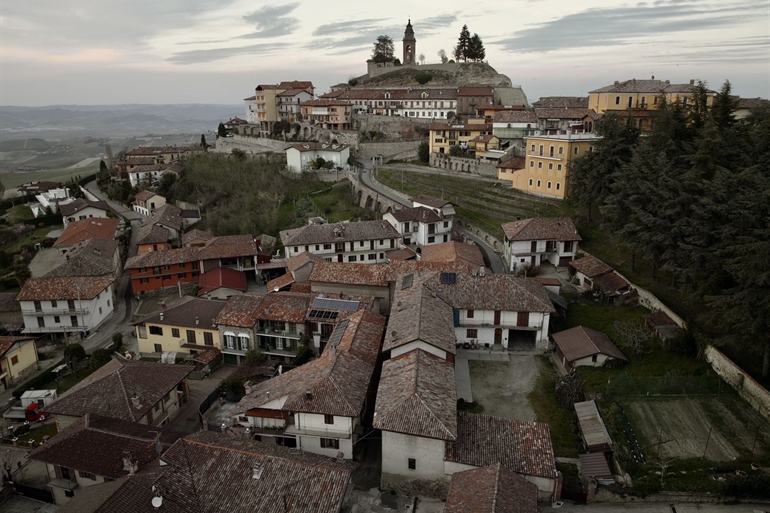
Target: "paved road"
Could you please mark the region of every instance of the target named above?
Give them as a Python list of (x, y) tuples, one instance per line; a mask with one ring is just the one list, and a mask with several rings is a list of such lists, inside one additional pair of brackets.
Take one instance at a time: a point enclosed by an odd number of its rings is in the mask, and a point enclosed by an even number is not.
[[(500, 255), (494, 251), (494, 249), (482, 239), (463, 228), (457, 226), (458, 231), (478, 245), (485, 256), (488, 263), (493, 273), (500, 274), (505, 273), (505, 265)], [(372, 180), (369, 169), (358, 170), (357, 177), (360, 182), (379, 194), (407, 207), (412, 207), (411, 203), (403, 198), (388, 191), (382, 188)], [(367, 165), (371, 166), (371, 162), (361, 161), (358, 162), (363, 162)]]

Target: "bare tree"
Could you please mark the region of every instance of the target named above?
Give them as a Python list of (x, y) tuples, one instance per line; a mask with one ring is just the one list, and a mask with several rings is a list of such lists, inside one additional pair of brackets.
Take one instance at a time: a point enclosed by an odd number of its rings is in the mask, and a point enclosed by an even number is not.
[(421, 53), (418, 58), (422, 66), (423, 64), (424, 66), (425, 57), (426, 59), (425, 54), (423, 54)]
[(438, 55), (442, 64), (447, 63), (449, 59), (448, 58), (446, 53), (444, 49), (440, 49), (442, 50), (439, 50)]
[(643, 323), (625, 322), (618, 321), (614, 323), (614, 328), (620, 343), (619, 344), (627, 355), (638, 356), (645, 352), (646, 344), (651, 338), (650, 332)]

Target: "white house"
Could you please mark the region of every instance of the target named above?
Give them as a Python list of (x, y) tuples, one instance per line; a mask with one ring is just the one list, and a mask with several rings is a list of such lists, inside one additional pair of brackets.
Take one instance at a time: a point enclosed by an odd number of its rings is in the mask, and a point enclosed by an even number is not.
[(573, 260), (578, 251), (578, 244), (582, 240), (572, 220), (565, 218), (535, 218), (520, 220), (502, 224), (503, 231), (505, 235), (504, 254), (509, 272), (516, 272), (523, 267), (536, 267), (548, 262), (557, 267), (565, 266)]
[(340, 144), (309, 142), (295, 144), (286, 150), (287, 164), (287, 169), (293, 172), (298, 173), (309, 169), (310, 162), (322, 158), (327, 162), (332, 162), (335, 167), (346, 168), (350, 153), (349, 145)]
[(429, 196), (422, 195), (411, 199), (413, 208), (421, 207), (425, 207), (432, 210), (443, 218), (450, 218), (456, 214), (455, 210), (453, 206), (449, 201)]
[(49, 206), (53, 213), (57, 213), (60, 206), (58, 205), (72, 201), (69, 189), (65, 187), (60, 187), (58, 188), (53, 188), (36, 195), (35, 198), (37, 199), (38, 203), (30, 205), (31, 208), (35, 217), (39, 217), (45, 215), (46, 210)]
[(392, 225), (401, 235), (403, 244), (408, 245), (426, 246), (432, 244), (438, 244), (450, 241), (452, 229), (452, 217), (444, 218), (435, 211), (440, 209), (433, 209), (423, 206), (405, 208), (384, 214), (383, 219)]
[(290, 89), (279, 93), (276, 96), (278, 104), (279, 116), (283, 119), (291, 122), (296, 121), (299, 114), (301, 114), (301, 104), (305, 102), (313, 99), (313, 95), (306, 90), (298, 89)]
[(129, 180), (132, 187), (137, 187), (141, 185), (157, 185), (162, 177), (167, 173), (171, 173), (180, 174), (181, 168), (178, 164), (173, 162), (169, 164), (140, 165), (133, 167), (127, 171)]
[(62, 216), (62, 220), (65, 227), (71, 222), (91, 218), (107, 218), (109, 209), (108, 205), (103, 201), (91, 201), (79, 198), (67, 203), (63, 203), (59, 205), (59, 211)]
[(162, 196), (156, 194), (150, 191), (140, 191), (135, 197), (135, 200), (133, 206), (133, 210), (146, 217), (151, 215), (155, 210), (166, 204), (166, 199)]
[(319, 358), (252, 387), (232, 412), (234, 423), (247, 427), (257, 440), (273, 442), (326, 456), (352, 459), (354, 446), (361, 431), (361, 423), (366, 413), (367, 398), (376, 365), (385, 324), (384, 317), (369, 311), (362, 310), (339, 322), (325, 350)]
[(114, 276), (100, 276), (98, 277), (59, 277), (28, 279), (17, 296), (21, 308), (25, 326), (23, 333), (27, 334), (38, 333), (74, 333), (82, 330), (84, 334), (98, 326), (113, 314), (115, 308), (114, 299)]
[(556, 333), (551, 336), (556, 348), (556, 357), (567, 373), (577, 366), (588, 366), (599, 367), (604, 365), (609, 360), (618, 360), (622, 362), (628, 361), (624, 355), (609, 338), (606, 334), (581, 326), (576, 327)]
[(305, 252), (310, 252), (329, 261), (368, 263), (387, 263), (385, 252), (399, 248), (400, 234), (387, 221), (373, 221), (345, 222), (319, 225), (315, 224), (305, 226), (301, 228), (285, 230), (280, 232), (280, 236), (286, 251), (286, 256), (290, 258)]

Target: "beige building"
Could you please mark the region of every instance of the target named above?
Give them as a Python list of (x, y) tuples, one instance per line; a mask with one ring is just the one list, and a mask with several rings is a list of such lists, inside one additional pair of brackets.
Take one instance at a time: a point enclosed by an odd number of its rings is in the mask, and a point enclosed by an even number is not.
[(430, 132), (430, 152), (435, 153), (448, 154), (452, 146), (460, 146), (461, 148), (475, 150), (476, 144), (473, 140), (482, 136), (491, 136), (493, 129), (492, 124), (487, 124), (483, 118), (469, 119), (467, 123), (463, 124), (453, 124), (449, 123), (431, 124), (429, 128)]
[(156, 355), (165, 352), (176, 352), (194, 355), (200, 352), (212, 349), (222, 349), (222, 345), (219, 331), (214, 321), (227, 303), (223, 301), (200, 299), (186, 296), (170, 308), (140, 322), (135, 325), (140, 354), (152, 353)]
[(351, 127), (353, 108), (352, 102), (345, 100), (331, 100), (324, 99), (307, 101), (302, 104), (302, 116), (304, 120), (325, 129), (334, 130), (349, 130)]
[(600, 137), (594, 134), (580, 134), (568, 133), (559, 135), (538, 135), (525, 138), (526, 150), (524, 169), (518, 170), (511, 174), (512, 187), (536, 195), (561, 199), (568, 197), (568, 166), (571, 161), (586, 153), (594, 151), (595, 146)]
[(16, 384), (24, 377), (38, 368), (38, 355), (35, 342), (31, 337), (22, 337), (0, 336), (0, 392), (4, 392), (7, 388)]

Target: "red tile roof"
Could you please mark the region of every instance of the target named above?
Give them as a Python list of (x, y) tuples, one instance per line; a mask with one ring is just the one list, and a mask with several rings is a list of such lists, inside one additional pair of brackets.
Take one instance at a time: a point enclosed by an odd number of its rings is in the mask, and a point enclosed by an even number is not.
[(506, 241), (522, 241), (545, 240), (568, 241), (581, 241), (582, 239), (579, 235), (573, 221), (569, 218), (565, 217), (557, 218), (542, 217), (514, 221), (507, 223), (501, 225), (504, 232)]
[(531, 280), (516, 277), (512, 275), (494, 274), (475, 275), (466, 273), (455, 273), (455, 283), (440, 283), (440, 274), (426, 282), (426, 286), (455, 309), (467, 309), (501, 311), (534, 312), (551, 313), (555, 311), (551, 301), (545, 289), (541, 284)]
[(493, 120), (494, 123), (504, 123), (537, 124), (537, 116), (534, 111), (510, 110), (503, 110), (495, 113)]
[(514, 157), (496, 165), (498, 169), (508, 169), (519, 170), (525, 168), (525, 157)]
[(86, 208), (90, 207), (102, 210), (106, 212), (110, 210), (109, 207), (105, 201), (91, 201), (79, 198), (69, 203), (59, 205), (59, 211), (64, 216), (72, 215)]
[(412, 203), (417, 203), (431, 207), (436, 208), (441, 208), (447, 205), (452, 205), (449, 201), (425, 195), (421, 195), (411, 199)]
[(177, 264), (195, 262), (199, 261), (199, 247), (186, 247), (160, 251), (154, 251), (130, 257), (126, 262), (124, 269), (132, 269), (149, 268)]
[(398, 260), (411, 260), (416, 258), (416, 253), (411, 249), (407, 247), (396, 250), (392, 250), (385, 253), (386, 257), (389, 261)]
[(400, 237), (398, 231), (386, 221), (381, 220), (345, 222), (316, 225), (307, 225), (300, 228), (284, 230), (279, 233), (284, 246), (299, 246), (315, 244), (364, 241), (386, 239), (395, 239)]
[(281, 321), (293, 323), (303, 323), (305, 319), (305, 315), (309, 305), (311, 297), (309, 294), (304, 294), (289, 292), (274, 292), (262, 297), (262, 301), (257, 306), (253, 316), (260, 320), (268, 320)]
[(414, 221), (420, 223), (433, 223), (441, 221), (441, 217), (428, 207), (413, 207), (409, 208), (403, 208), (390, 213), (398, 222)]
[(458, 87), (458, 96), (489, 96), (493, 95), (494, 87)]
[(88, 239), (103, 239), (110, 240), (115, 238), (115, 233), (118, 227), (119, 223), (118, 219), (104, 218), (91, 218), (72, 222), (67, 226), (62, 234), (52, 246), (57, 247), (70, 246)]
[(586, 256), (569, 262), (569, 266), (589, 278), (593, 278), (613, 271), (613, 268), (597, 258), (591, 255), (586, 255)]
[(524, 478), (509, 470), (499, 463), (492, 465), (453, 474), (450, 485), (443, 513), (537, 513), (538, 487)]
[(198, 296), (203, 295), (219, 288), (227, 288), (244, 292), (248, 290), (247, 276), (244, 272), (228, 268), (219, 267), (203, 273), (199, 277), (199, 285)]
[(266, 289), (268, 293), (280, 291), (282, 289), (291, 285), (295, 282), (295, 278), (291, 272), (287, 273), (266, 283)]
[(625, 361), (629, 361), (623, 354), (605, 334), (582, 326), (578, 326), (567, 330), (552, 334), (551, 337), (569, 363), (593, 355), (602, 354)]
[(249, 328), (253, 328), (259, 319), (258, 312), (264, 296), (237, 295), (230, 298), (224, 307), (213, 322), (219, 326), (227, 326)]
[(17, 342), (25, 341), (30, 340), (34, 340), (30, 337), (26, 337), (4, 336), (0, 336), (0, 357), (4, 356)]
[(456, 441), (445, 444), (445, 460), (479, 467), (499, 463), (509, 470), (519, 474), (557, 479), (558, 473), (555, 464), (549, 426), (544, 423), (519, 421), (505, 418), (459, 412), (457, 419), (457, 434)]
[(296, 256), (291, 258), (286, 261), (286, 267), (290, 273), (292, 273), (303, 266), (311, 262), (315, 262), (326, 261), (321, 257), (316, 255), (308, 251), (306, 251)]
[(453, 262), (462, 261), (478, 268), (485, 266), (484, 259), (480, 249), (475, 245), (465, 244), (455, 241), (448, 242), (439, 244), (424, 246), (421, 251), (421, 257), (423, 262)]
[(350, 263), (320, 261), (315, 264), (309, 278), (311, 282), (366, 285), (378, 287), (387, 287), (390, 277), (390, 268), (388, 264), (372, 264)]
[(456, 386), (453, 364), (421, 349), (417, 349), (384, 362), (378, 389), (374, 417), (374, 428), (417, 436), (451, 441), (456, 439), (457, 433), (456, 398)]
[(83, 300), (91, 300), (106, 289), (115, 281), (115, 277), (95, 276), (82, 277), (40, 278), (27, 280), (17, 296), (17, 301)]

